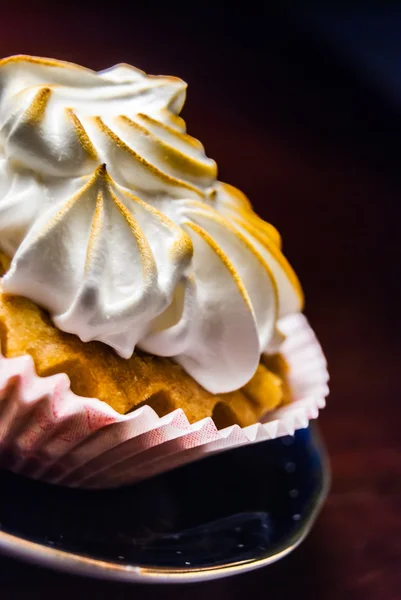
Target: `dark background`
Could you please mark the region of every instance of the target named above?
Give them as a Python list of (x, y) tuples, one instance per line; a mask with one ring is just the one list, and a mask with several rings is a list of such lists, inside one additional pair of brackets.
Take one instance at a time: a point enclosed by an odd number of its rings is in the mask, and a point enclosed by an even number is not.
[(251, 598), (288, 599), (297, 594), (312, 599), (398, 600), (401, 596), (401, 483), (400, 336), (401, 46), (401, 9), (395, 2), (333, 8), (297, 5), (297, 9), (262, 9), (247, 1), (239, 8), (193, 3), (183, 8), (176, 4), (151, 2), (148, 8), (114, 2), (90, 6), (85, 2), (53, 3), (3, 3), (1, 9), (0, 56), (21, 53), (58, 57), (100, 70), (122, 60), (152, 73), (178, 75), (190, 84), (185, 114), (191, 134), (203, 140), (208, 154), (219, 162), (220, 178), (246, 191), (259, 214), (276, 225), (283, 235), (285, 250), (301, 279), (307, 297), (306, 312), (319, 337), (329, 360), (332, 394), (319, 422), (331, 457), (333, 476), (332, 492), (316, 525), (306, 542), (289, 557), (266, 569), (235, 578), (199, 585), (152, 588), (91, 581), (41, 570), (4, 558), (0, 559), (0, 594), (3, 599), (88, 597), (143, 598)]

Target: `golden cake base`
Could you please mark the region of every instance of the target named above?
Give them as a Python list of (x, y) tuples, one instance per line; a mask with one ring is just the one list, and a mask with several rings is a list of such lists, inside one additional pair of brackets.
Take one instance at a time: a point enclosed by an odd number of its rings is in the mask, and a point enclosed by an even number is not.
[[(84, 343), (76, 336), (62, 332), (53, 325), (47, 313), (26, 298), (6, 295), (2, 292), (0, 279), (0, 350), (5, 357), (10, 358), (28, 354), (33, 358), (38, 375), (47, 376), (62, 372), (69, 376), (73, 392), (81, 396), (99, 398), (120, 413), (125, 414), (144, 404), (150, 405), (160, 417), (178, 408), (183, 409), (191, 423), (206, 417), (212, 417), (219, 429), (236, 423), (242, 427), (255, 423), (265, 414), (289, 400), (289, 391), (285, 381), (286, 363), (280, 355), (264, 356), (252, 380), (240, 390), (226, 394), (214, 395), (204, 389), (178, 365), (171, 359), (159, 357), (138, 351), (128, 360), (119, 357), (112, 348), (99, 342)], [(0, 252), (0, 278), (10, 266), (7, 257)]]

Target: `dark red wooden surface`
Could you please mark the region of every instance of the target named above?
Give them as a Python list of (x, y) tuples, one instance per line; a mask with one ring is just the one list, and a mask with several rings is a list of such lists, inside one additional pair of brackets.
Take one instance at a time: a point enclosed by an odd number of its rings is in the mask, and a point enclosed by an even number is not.
[(192, 134), (202, 139), (209, 154), (220, 164), (220, 177), (246, 191), (260, 214), (277, 225), (284, 237), (285, 250), (303, 281), (307, 300), (306, 311), (319, 336), (329, 361), (332, 380), (329, 404), (319, 421), (332, 461), (333, 481), (330, 497), (312, 533), (302, 546), (286, 559), (261, 571), (226, 580), (182, 587), (147, 587), (97, 582), (34, 568), (7, 558), (0, 558), (0, 598), (16, 600), (24, 598), (83, 598), (88, 596), (124, 598), (240, 598), (249, 596), (268, 599), (302, 597), (313, 599), (398, 600), (401, 596), (401, 537), (400, 284), (400, 163), (401, 113), (394, 104), (329, 49), (306, 33), (300, 23), (283, 16), (259, 14), (246, 7), (242, 13), (191, 9), (138, 12), (113, 2), (113, 11), (61, 3), (51, 10), (19, 2), (2, 10), (0, 54), (25, 53), (54, 56), (83, 63), (94, 68), (103, 68), (120, 61), (130, 62), (150, 72), (180, 75), (189, 82), (189, 96), (185, 114)]

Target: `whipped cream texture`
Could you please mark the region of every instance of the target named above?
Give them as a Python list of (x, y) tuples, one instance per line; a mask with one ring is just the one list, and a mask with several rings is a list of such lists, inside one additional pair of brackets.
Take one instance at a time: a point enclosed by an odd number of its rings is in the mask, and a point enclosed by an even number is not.
[(281, 340), (276, 323), (281, 316), (302, 310), (302, 290), (292, 269), (282, 253), (280, 237), (274, 227), (258, 218), (243, 193), (217, 180), (216, 162), (206, 157), (202, 144), (187, 134), (180, 113), (185, 100), (186, 84), (178, 78), (150, 76), (126, 64), (98, 73), (69, 63), (17, 55), (0, 61), (0, 248), (12, 258), (11, 266), (2, 283), (5, 292), (25, 296), (48, 310), (57, 328), (77, 335), (85, 342), (97, 340), (109, 345), (124, 358), (130, 357), (136, 346), (153, 354), (175, 358), (203, 387), (216, 394), (238, 389), (252, 378), (263, 351), (276, 349)]

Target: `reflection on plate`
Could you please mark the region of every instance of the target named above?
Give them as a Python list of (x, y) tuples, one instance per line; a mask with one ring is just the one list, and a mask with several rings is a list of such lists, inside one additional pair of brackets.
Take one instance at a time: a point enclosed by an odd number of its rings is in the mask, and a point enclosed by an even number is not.
[(306, 535), (327, 493), (329, 482), (329, 473), (325, 454), (314, 426), (296, 432), (294, 437), (286, 437), (236, 449), (201, 461), (120, 490), (88, 491), (62, 488), (26, 479), (5, 471), (0, 471), (0, 548), (3, 552), (44, 565), (88, 575), (122, 580), (171, 582), (210, 579), (249, 570), (274, 562), (292, 550)]

